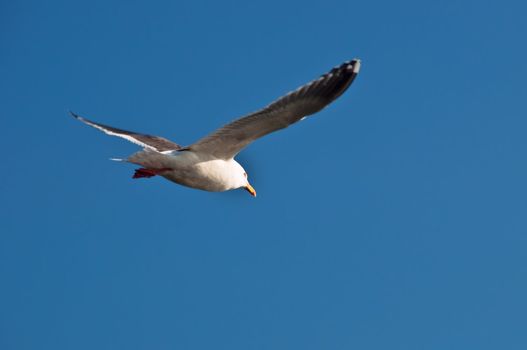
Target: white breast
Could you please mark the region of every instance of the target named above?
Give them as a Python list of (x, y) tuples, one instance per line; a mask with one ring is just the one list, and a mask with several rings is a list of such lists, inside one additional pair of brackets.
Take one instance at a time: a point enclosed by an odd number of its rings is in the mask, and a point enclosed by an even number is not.
[(224, 191), (237, 188), (244, 186), (246, 181), (243, 168), (233, 159), (229, 160), (217, 159), (210, 156), (204, 156), (191, 151), (175, 152), (171, 154), (164, 154), (147, 150), (136, 153), (127, 159), (136, 164), (149, 168), (157, 169), (166, 168), (173, 169), (162, 174), (162, 176), (176, 183), (190, 187), (210, 191)]

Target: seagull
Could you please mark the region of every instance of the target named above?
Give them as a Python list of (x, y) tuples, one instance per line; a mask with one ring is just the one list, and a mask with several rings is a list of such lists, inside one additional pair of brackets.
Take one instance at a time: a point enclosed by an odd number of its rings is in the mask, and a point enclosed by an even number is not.
[(287, 127), (323, 109), (345, 92), (358, 74), (360, 67), (360, 59), (353, 59), (333, 68), (327, 73), (278, 99), (262, 109), (229, 123), (189, 146), (184, 147), (165, 138), (120, 129), (92, 121), (70, 112), (73, 117), (109, 135), (125, 139), (144, 148), (125, 159), (111, 159), (132, 163), (141, 166), (135, 172), (132, 178), (149, 178), (157, 175), (181, 185), (212, 192), (219, 192), (242, 188), (255, 197), (256, 192), (249, 182), (247, 172), (234, 158), (242, 149), (257, 139), (270, 133)]

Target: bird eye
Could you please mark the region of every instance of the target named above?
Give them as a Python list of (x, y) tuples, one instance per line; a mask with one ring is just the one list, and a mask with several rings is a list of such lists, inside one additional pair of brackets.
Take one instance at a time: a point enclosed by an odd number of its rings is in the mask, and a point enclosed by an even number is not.
[(244, 175), (247, 179), (247, 174), (248, 173), (244, 172)]

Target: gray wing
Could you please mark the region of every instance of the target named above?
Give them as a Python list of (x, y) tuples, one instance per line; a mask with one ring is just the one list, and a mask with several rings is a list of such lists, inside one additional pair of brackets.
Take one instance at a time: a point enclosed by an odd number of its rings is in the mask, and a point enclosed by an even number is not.
[(73, 117), (88, 125), (100, 130), (109, 135), (123, 138), (131, 142), (141, 146), (147, 148), (160, 152), (183, 149), (181, 146), (171, 141), (161, 137), (138, 133), (124, 130), (91, 121), (80, 116), (70, 112)]
[(189, 147), (191, 151), (210, 154), (218, 158), (229, 159), (233, 157), (251, 142), (267, 134), (284, 128), (300, 120), (321, 110), (341, 95), (350, 85), (358, 74), (360, 66), (360, 60), (354, 59), (334, 68), (319, 78), (308, 83), (282, 97), (261, 110), (227, 124)]

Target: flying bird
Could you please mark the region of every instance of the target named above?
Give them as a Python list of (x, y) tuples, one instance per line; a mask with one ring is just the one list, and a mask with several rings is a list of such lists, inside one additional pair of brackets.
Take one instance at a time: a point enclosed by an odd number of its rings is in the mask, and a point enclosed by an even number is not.
[(140, 166), (135, 172), (132, 178), (149, 178), (157, 175), (184, 186), (209, 191), (218, 192), (242, 188), (248, 191), (252, 196), (256, 196), (256, 192), (249, 182), (247, 172), (234, 158), (242, 149), (257, 139), (270, 133), (287, 127), (323, 109), (347, 90), (359, 72), (360, 60), (354, 59), (344, 63), (318, 78), (285, 95), (262, 109), (234, 121), (218, 129), (190, 146), (182, 146), (162, 137), (127, 131), (91, 121), (71, 112), (73, 117), (109, 135), (123, 138), (142, 147), (141, 151), (137, 152), (125, 159), (113, 159), (113, 160), (129, 162)]

